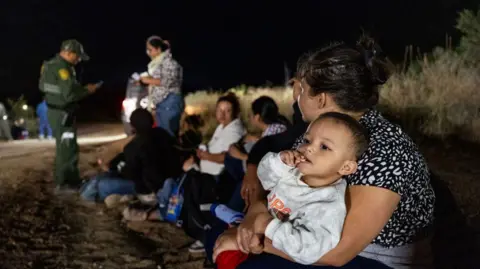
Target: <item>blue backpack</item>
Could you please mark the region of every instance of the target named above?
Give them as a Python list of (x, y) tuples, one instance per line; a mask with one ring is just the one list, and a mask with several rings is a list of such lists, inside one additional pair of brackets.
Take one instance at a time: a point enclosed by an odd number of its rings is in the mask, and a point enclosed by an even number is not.
[(179, 224), (180, 215), (182, 210), (184, 198), (184, 193), (183, 184), (185, 181), (187, 177), (187, 173), (186, 173), (184, 174), (183, 174), (180, 181), (173, 187), (172, 192), (169, 199), (169, 202), (165, 216), (165, 220), (169, 222), (177, 224), (177, 226), (181, 226), (181, 221)]

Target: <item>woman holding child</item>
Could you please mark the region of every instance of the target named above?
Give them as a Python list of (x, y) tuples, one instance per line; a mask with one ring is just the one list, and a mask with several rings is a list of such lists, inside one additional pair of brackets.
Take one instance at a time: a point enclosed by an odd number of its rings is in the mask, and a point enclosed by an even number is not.
[[(294, 148), (298, 150), (266, 155), (260, 164), (258, 175), (264, 188), (271, 190), (268, 207), (263, 195), (252, 193), (247, 197), (251, 204), (244, 221), (238, 228), (227, 231), (217, 241), (214, 257), (218, 259), (223, 251), (239, 250), (247, 254), (260, 254), (250, 256), (236, 268), (315, 268), (320, 265), (347, 268), (427, 268), (431, 265), (429, 240), (435, 197), (430, 181), (430, 174), (425, 160), (412, 140), (397, 126), (389, 122), (374, 108), (378, 101), (378, 87), (387, 80), (380, 49), (371, 39), (365, 39), (353, 46), (334, 44), (307, 56), (300, 61), (297, 71), (301, 89), (298, 101), (304, 120), (312, 123), (305, 136), (306, 142), (302, 137)], [(269, 160), (279, 167), (289, 166), (305, 175), (294, 182), (298, 188), (308, 186), (312, 191), (318, 191), (315, 179), (321, 179), (319, 171), (325, 169), (346, 180), (345, 203), (346, 215), (343, 225), (328, 223), (328, 216), (342, 213), (341, 200), (334, 200), (341, 206), (333, 209), (325, 208), (319, 216), (293, 202), (288, 203), (291, 193), (278, 192), (284, 205), (280, 208), (279, 203), (272, 204), (272, 195), (277, 194), (277, 184), (288, 184), (288, 176), (282, 175), (275, 184), (266, 184), (268, 178), (261, 168), (268, 164)], [(350, 119), (355, 119), (366, 131), (370, 141), (366, 150), (358, 159), (345, 158), (340, 162), (339, 153), (334, 147), (345, 147), (346, 141), (335, 141), (340, 135), (333, 136), (323, 133), (317, 125), (327, 123), (331, 132), (341, 130), (348, 131), (348, 124), (326, 117), (333, 112), (345, 114)], [(302, 230), (302, 221), (318, 223), (315, 228), (332, 226), (313, 238)], [(295, 255), (296, 251), (309, 247), (312, 242), (323, 245), (317, 254), (311, 252), (307, 259), (302, 259)], [(269, 210), (277, 209), (288, 221), (273, 217)], [(336, 241), (339, 231), (334, 229), (344, 226), (340, 238)], [(322, 202), (322, 197), (315, 196), (313, 201)], [(288, 240), (287, 235), (294, 236), (299, 240)], [(325, 154), (318, 162), (312, 158)], [(255, 178), (246, 176), (247, 181)], [(350, 142), (349, 146), (358, 145)]]

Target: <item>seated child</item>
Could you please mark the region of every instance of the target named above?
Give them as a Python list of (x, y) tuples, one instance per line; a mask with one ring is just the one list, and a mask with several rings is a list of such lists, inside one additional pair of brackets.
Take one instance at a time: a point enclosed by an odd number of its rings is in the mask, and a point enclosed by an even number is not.
[[(258, 176), (264, 189), (270, 192), (268, 196), (268, 209), (272, 216), (264, 231), (265, 237), (271, 240), (274, 247), (290, 256), (295, 261), (302, 264), (312, 264), (316, 262), (325, 254), (336, 246), (340, 239), (346, 213), (345, 198), (345, 190), (348, 183), (342, 178), (357, 171), (357, 162), (368, 146), (368, 139), (362, 126), (354, 119), (347, 115), (334, 112), (329, 112), (322, 115), (311, 124), (307, 130), (304, 143), (296, 151), (284, 151), (277, 154), (271, 153), (266, 154), (258, 166)], [(236, 268), (224, 260), (221, 253), (216, 260), (218, 265), (223, 264), (219, 269)], [(230, 248), (238, 247), (235, 242), (229, 242)], [(226, 256), (231, 256), (233, 252), (229, 251)], [(243, 260), (237, 257), (237, 261)]]

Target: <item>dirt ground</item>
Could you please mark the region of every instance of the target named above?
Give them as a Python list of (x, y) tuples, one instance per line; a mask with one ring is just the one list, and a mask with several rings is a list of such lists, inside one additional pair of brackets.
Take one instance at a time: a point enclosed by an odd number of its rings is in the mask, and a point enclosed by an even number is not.
[[(50, 149), (43, 152), (38, 152), (25, 156), (2, 159), (0, 163), (0, 250), (0, 267), (5, 269), (36, 268), (179, 268), (194, 269), (202, 267), (203, 257), (188, 254), (186, 247), (191, 240), (178, 229), (171, 225), (154, 223), (126, 225), (122, 223), (118, 209), (107, 209), (103, 206), (83, 202), (74, 197), (61, 197), (53, 195), (52, 170), (54, 151)], [(473, 265), (472, 260), (478, 260), (478, 248), (480, 240), (480, 147), (463, 143), (441, 143), (431, 140), (426, 140), (421, 143), (422, 149), (435, 173), (451, 191), (453, 198), (448, 191), (437, 194), (437, 199), (443, 209), (438, 210), (438, 235), (434, 244), (437, 254), (437, 268), (479, 268)], [(90, 175), (96, 172), (93, 164), (98, 156), (111, 156), (120, 149), (123, 142), (118, 142), (107, 145), (82, 147), (80, 168), (84, 175)]]

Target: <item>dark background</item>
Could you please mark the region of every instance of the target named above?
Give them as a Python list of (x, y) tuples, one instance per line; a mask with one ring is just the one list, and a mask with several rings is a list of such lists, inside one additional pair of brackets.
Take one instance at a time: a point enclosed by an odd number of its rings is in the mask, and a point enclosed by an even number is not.
[(477, 9), (477, 1), (472, 0), (374, 1), (258, 1), (182, 1), (178, 0), (132, 1), (85, 0), (81, 1), (26, 0), (22, 1), (2, 0), (0, 4), (1, 39), (0, 44), (0, 102), (9, 97), (17, 97), (23, 94), (33, 106), (42, 99), (37, 84), (41, 63), (56, 54), (63, 39), (75, 38), (82, 42), (86, 51), (93, 58), (89, 62), (80, 64), (77, 70), (82, 83), (105, 81), (104, 87), (82, 103), (82, 117), (94, 120), (118, 119), (127, 79), (131, 73), (144, 71), (149, 60), (145, 53), (145, 39), (154, 34), (171, 41), (174, 56), (184, 68), (184, 93), (200, 89), (226, 89), (240, 84), (263, 85), (268, 81), (278, 85), (284, 82), (284, 62), (292, 71), (300, 54), (334, 40), (354, 41), (361, 34), (363, 29), (377, 39), (391, 59), (398, 62), (402, 60), (406, 45), (412, 44), (426, 51), (437, 45), (444, 45), (446, 33), (453, 36), (455, 43), (459, 39), (454, 27), (457, 13), (465, 8)]

